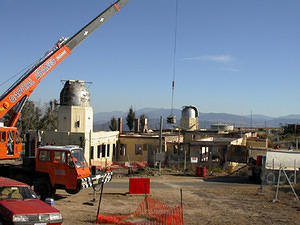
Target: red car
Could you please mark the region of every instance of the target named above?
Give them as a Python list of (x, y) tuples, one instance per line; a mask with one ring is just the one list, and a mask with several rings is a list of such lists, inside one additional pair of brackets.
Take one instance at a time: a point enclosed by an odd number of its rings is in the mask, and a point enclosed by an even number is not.
[(27, 224), (40, 225), (45, 225), (49, 224), (54, 225), (62, 225), (62, 216), (60, 212), (56, 209), (45, 202), (41, 201), (38, 197), (29, 186), (25, 184), (8, 178), (0, 177), (0, 224), (8, 224), (23, 225)]

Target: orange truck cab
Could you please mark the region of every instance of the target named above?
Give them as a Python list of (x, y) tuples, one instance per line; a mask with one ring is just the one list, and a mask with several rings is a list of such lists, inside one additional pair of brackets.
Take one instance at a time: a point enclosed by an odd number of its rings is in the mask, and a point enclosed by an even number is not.
[(21, 153), (22, 149), (22, 144), (17, 128), (13, 127), (5, 127), (0, 124), (0, 149), (6, 149), (6, 151), (0, 151), (0, 159), (14, 159), (19, 157)]
[(68, 193), (73, 194), (78, 193), (81, 189), (93, 186), (99, 184), (103, 182), (108, 182), (111, 180), (112, 172), (107, 172), (100, 174), (91, 174), (90, 169), (84, 157), (83, 149), (77, 146), (70, 145), (68, 146), (44, 146), (37, 149), (35, 160), (35, 171), (38, 176), (33, 183), (35, 191), (40, 194), (42, 198), (49, 197), (49, 193), (54, 193), (57, 188), (61, 189), (65, 189)]

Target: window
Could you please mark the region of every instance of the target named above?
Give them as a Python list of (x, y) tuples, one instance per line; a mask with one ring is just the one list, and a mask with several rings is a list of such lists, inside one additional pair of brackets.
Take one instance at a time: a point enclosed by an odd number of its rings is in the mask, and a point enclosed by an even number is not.
[(76, 121), (75, 124), (75, 128), (79, 128), (80, 126), (80, 121)]
[(149, 144), (148, 147), (148, 151), (151, 155), (153, 152), (153, 145)]
[(44, 161), (50, 161), (50, 151), (45, 150), (41, 150), (39, 154), (39, 160)]
[(53, 161), (56, 162), (61, 163), (65, 163), (65, 152), (55, 151), (54, 153), (54, 157)]
[(0, 132), (0, 142), (6, 142), (6, 132), (4, 131), (2, 132)]
[(7, 155), (13, 155), (14, 153), (14, 143), (15, 131), (8, 131), (8, 135), (7, 146)]
[(108, 144), (107, 147), (107, 157), (111, 156), (110, 155), (110, 144)]
[(101, 150), (101, 146), (99, 144), (97, 147), (97, 158), (100, 158)]
[(74, 168), (75, 167), (73, 161), (72, 163), (71, 154), (69, 153), (67, 153), (67, 164), (70, 168)]
[(102, 144), (102, 155), (101, 155), (104, 159), (105, 157), (105, 151), (106, 145), (104, 144)]
[(146, 151), (148, 150), (148, 145), (147, 144), (143, 144), (143, 150)]
[(91, 146), (90, 153), (90, 159), (94, 159), (94, 146)]
[(120, 147), (120, 156), (126, 156), (126, 152), (127, 146), (126, 144), (121, 144)]
[(8, 131), (8, 143), (13, 143), (14, 141), (14, 135), (15, 131)]
[(136, 144), (135, 147), (135, 154), (137, 155), (141, 155), (142, 153), (142, 145), (140, 144)]
[(16, 136), (16, 144), (20, 144), (21, 142), (20, 137), (17, 131)]
[(117, 145), (113, 144), (113, 156), (117, 155), (116, 154), (116, 146)]
[(174, 145), (173, 148), (173, 153), (176, 154), (177, 154), (178, 150), (178, 146), (176, 145)]

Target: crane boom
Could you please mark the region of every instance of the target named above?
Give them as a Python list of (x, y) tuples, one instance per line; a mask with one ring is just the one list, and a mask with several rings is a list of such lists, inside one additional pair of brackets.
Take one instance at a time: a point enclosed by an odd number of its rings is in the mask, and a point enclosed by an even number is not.
[[(8, 125), (5, 129), (8, 129), (15, 126), (21, 113), (21, 111), (26, 101), (42, 79), (70, 54), (77, 46), (97, 29), (112, 16), (120, 10), (130, 0), (118, 0), (112, 4), (73, 36), (69, 39), (65, 38), (61, 38), (52, 49), (47, 52), (12, 85), (8, 90), (4, 92), (0, 98), (0, 120), (13, 106), (17, 105), (15, 110)], [(6, 157), (4, 153), (8, 152), (7, 147), (8, 135), (4, 129), (0, 127), (0, 159), (13, 158), (18, 158), (20, 152), (16, 153), (15, 149), (9, 157)], [(13, 133), (11, 136), (14, 140), (19, 139), (18, 134)], [(20, 140), (16, 141), (20, 143)]]
[(118, 0), (117, 2), (111, 5), (72, 37), (67, 40), (64, 38), (60, 39), (54, 48), (50, 50), (30, 69), (10, 88), (0, 97), (0, 119), (15, 105), (25, 96), (29, 96), (36, 87), (42, 78), (43, 78), (54, 68), (70, 54), (71, 54), (72, 50), (76, 47), (92, 33), (111, 17), (113, 15), (119, 11), (129, 0)]

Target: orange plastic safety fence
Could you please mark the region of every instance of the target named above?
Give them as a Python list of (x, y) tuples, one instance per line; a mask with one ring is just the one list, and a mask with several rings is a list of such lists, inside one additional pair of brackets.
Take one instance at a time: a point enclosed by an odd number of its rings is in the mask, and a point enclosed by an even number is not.
[(146, 197), (143, 201), (134, 212), (128, 215), (118, 216), (112, 216), (98, 215), (96, 223), (101, 223), (120, 224), (129, 225), (159, 225), (183, 225), (182, 209), (183, 210), (181, 206), (173, 207), (168, 206), (156, 200), (149, 197)]

